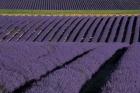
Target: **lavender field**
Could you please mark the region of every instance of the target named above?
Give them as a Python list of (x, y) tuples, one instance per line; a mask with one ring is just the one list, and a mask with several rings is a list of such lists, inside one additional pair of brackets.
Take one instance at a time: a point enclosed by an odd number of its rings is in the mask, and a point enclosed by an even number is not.
[(138, 16), (99, 16), (101, 17), (93, 16), (66, 16), (45, 16), (39, 17), (29, 16), (31, 17), (24, 16), (20, 16), (16, 17), (12, 16), (0, 16), (0, 20), (2, 21), (3, 20), (4, 21), (0, 23), (0, 40), (3, 41), (25, 41), (42, 42), (46, 41), (47, 42), (121, 42), (130, 43), (139, 42), (140, 40), (140, 17)]
[(140, 0), (0, 0), (0, 93), (140, 93), (140, 24)]
[(140, 78), (140, 74), (139, 52), (140, 44), (136, 43), (131, 45), (123, 43), (48, 43), (42, 42), (44, 43), (38, 42), (2, 42), (0, 45), (0, 76), (1, 91), (4, 91), (1, 93), (72, 93), (129, 93), (139, 93), (140, 89), (139, 83), (140, 83), (139, 76)]
[(107, 9), (109, 10), (116, 9), (114, 10), (119, 9), (124, 9), (129, 10), (140, 9), (140, 1), (138, 0), (0, 0), (0, 9), (29, 9), (46, 10), (90, 10), (97, 9), (98, 10), (103, 9), (101, 10)]

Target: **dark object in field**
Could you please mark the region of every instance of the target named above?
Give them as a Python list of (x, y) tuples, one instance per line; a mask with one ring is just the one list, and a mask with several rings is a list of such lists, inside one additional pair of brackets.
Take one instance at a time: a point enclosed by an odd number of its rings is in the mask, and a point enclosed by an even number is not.
[(116, 70), (112, 75), (111, 78), (104, 87), (102, 91), (104, 91), (101, 93), (139, 93), (140, 91), (140, 44), (136, 43), (138, 44), (131, 45), (126, 52), (122, 58), (119, 62), (120, 64)]

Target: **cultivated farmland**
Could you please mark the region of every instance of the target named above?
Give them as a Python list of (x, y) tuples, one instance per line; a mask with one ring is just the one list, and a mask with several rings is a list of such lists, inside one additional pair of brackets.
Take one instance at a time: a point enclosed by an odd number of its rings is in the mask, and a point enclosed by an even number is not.
[(38, 17), (30, 16), (4, 16), (0, 16), (0, 20), (3, 21), (0, 25), (0, 40), (3, 41), (32, 41), (41, 42), (45, 41), (52, 42), (123, 42), (130, 43), (139, 42), (140, 40), (140, 17), (138, 16), (89, 16), (72, 16), (74, 17), (66, 16), (51, 16), (53, 17), (47, 16), (42, 16)]
[(140, 33), (140, 0), (0, 0), (0, 93), (140, 93)]
[(139, 0), (0, 0), (0, 9), (31, 9), (44, 10), (48, 9), (46, 10), (84, 10), (99, 9), (103, 9), (101, 10), (107, 9), (111, 10), (112, 9), (125, 9), (127, 10), (140, 9), (140, 4)]

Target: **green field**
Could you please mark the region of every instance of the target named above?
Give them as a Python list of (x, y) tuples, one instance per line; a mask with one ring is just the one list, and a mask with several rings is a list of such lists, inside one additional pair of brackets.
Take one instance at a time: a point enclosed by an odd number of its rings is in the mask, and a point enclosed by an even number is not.
[(140, 14), (140, 10), (12, 10), (8, 9), (10, 10), (4, 9), (0, 9), (0, 15), (99, 15), (97, 14), (102, 15), (131, 15), (135, 14), (139, 15)]

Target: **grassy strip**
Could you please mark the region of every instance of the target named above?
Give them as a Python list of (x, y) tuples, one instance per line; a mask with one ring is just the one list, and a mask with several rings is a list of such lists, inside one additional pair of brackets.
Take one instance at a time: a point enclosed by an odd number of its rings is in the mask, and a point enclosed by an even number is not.
[(0, 15), (4, 15), (2, 14), (7, 15), (94, 15), (98, 14), (103, 15), (134, 15), (132, 14), (136, 15), (135, 14), (139, 15), (140, 14), (140, 10), (16, 10), (4, 9), (0, 9)]

